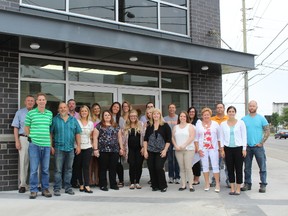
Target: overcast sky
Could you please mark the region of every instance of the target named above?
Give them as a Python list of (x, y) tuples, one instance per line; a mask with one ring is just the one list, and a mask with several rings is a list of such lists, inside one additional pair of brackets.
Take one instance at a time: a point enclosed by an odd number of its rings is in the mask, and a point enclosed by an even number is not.
[[(255, 65), (258, 70), (249, 71), (249, 100), (255, 99), (258, 103), (258, 113), (265, 115), (272, 115), (272, 102), (288, 102), (288, 61), (288, 33), (288, 1), (282, 0), (246, 0), (247, 36), (247, 47), (248, 53), (255, 54)], [(221, 38), (234, 50), (239, 51), (243, 51), (242, 12), (242, 0), (220, 0), (221, 28)], [(239, 119), (244, 115), (244, 82), (242, 73), (235, 73), (237, 74), (223, 76), (223, 102), (227, 105), (233, 105), (237, 107)], [(223, 48), (228, 48), (225, 44), (221, 44)]]

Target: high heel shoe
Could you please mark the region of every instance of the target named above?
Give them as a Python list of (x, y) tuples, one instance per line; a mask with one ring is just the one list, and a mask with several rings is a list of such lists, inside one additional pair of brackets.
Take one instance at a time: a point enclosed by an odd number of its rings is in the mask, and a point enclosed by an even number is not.
[(89, 191), (85, 186), (84, 188), (84, 192), (89, 193), (93, 193), (93, 192), (89, 187)]
[(84, 192), (85, 190), (84, 186), (79, 186), (79, 190), (80, 192)]

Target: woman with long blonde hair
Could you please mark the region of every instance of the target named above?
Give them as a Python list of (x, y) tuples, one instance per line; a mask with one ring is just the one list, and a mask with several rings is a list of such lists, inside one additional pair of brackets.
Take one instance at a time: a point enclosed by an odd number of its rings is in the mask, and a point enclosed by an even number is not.
[(143, 146), (143, 127), (142, 123), (138, 120), (138, 114), (136, 110), (131, 110), (129, 113), (128, 118), (126, 121), (124, 129), (124, 142), (126, 147), (127, 145), (128, 149), (128, 154), (129, 172), (130, 182), (131, 184), (129, 188), (131, 189), (138, 188), (136, 189), (141, 189), (140, 183), (140, 179), (142, 174), (142, 167), (144, 158), (141, 153), (141, 150)]

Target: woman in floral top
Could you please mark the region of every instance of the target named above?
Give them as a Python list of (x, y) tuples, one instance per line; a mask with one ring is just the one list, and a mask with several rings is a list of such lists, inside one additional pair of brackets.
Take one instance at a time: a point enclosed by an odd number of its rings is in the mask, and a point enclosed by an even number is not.
[(100, 189), (104, 191), (108, 191), (107, 184), (107, 169), (109, 173), (110, 188), (115, 190), (119, 190), (116, 180), (116, 168), (119, 157), (119, 155), (123, 155), (124, 151), (122, 141), (122, 136), (120, 128), (114, 121), (112, 115), (110, 111), (107, 110), (102, 113), (102, 119), (100, 123), (96, 127), (94, 130), (93, 137), (94, 147), (95, 145), (94, 153), (96, 157), (99, 157), (100, 167)]
[(217, 122), (211, 120), (212, 112), (210, 108), (203, 108), (201, 112), (202, 116), (202, 122), (198, 121), (196, 125), (196, 132), (195, 143), (196, 149), (200, 156), (202, 164), (204, 177), (205, 181), (205, 185), (204, 190), (208, 192), (210, 188), (209, 179), (209, 160), (210, 158), (212, 168), (216, 183), (215, 192), (220, 193), (219, 174), (219, 160), (220, 140), (220, 128)]

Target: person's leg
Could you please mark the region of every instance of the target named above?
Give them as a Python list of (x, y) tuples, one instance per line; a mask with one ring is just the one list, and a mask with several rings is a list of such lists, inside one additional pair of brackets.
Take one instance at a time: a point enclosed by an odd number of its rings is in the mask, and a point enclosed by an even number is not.
[(19, 152), (19, 169), (20, 183), (19, 187), (24, 187), (26, 190), (27, 185), (27, 181), (29, 162), (29, 153), (28, 151), (29, 147), (29, 143), (27, 139), (27, 137), (20, 136), (19, 138), (21, 145), (21, 149), (17, 152)]
[(240, 192), (241, 185), (243, 182), (243, 162), (242, 147), (237, 147), (236, 149), (235, 147), (234, 160), (234, 164), (236, 176), (236, 187), (235, 192), (239, 194)]
[(136, 169), (135, 150), (133, 149), (129, 149), (128, 151), (128, 155), (129, 171), (129, 179), (131, 184), (134, 184), (135, 182), (136, 173)]
[(64, 185), (65, 191), (68, 191), (72, 187), (71, 183), (72, 173), (72, 168), (75, 154), (73, 149), (72, 151), (69, 152), (65, 152), (66, 158), (65, 156), (64, 171)]
[(109, 153), (104, 152), (100, 152), (99, 161), (99, 167), (100, 171), (99, 180), (99, 184), (100, 188), (103, 187), (107, 188), (107, 173), (109, 162)]
[(168, 157), (163, 157), (163, 159), (160, 155), (160, 153), (156, 153), (155, 162), (156, 181), (158, 182), (159, 188), (161, 191), (166, 190), (167, 186), (166, 178), (165, 176), (164, 165), (167, 158)]
[(173, 147), (174, 146), (170, 145), (167, 153), (168, 163), (168, 169), (169, 183), (173, 183), (174, 181), (174, 169), (173, 164), (174, 166), (173, 161)]
[(41, 183), (42, 187), (42, 191), (49, 189), (49, 174), (50, 176), (49, 170), (50, 158), (50, 154), (51, 150), (50, 147), (42, 147), (41, 154), (41, 179), (42, 179)]
[(136, 175), (135, 180), (136, 184), (139, 184), (140, 182), (141, 177), (142, 173), (143, 162), (144, 158), (141, 154), (140, 149), (139, 148), (136, 152), (136, 157), (135, 155), (136, 163)]
[(184, 162), (184, 155), (185, 151), (175, 151), (175, 154), (180, 170), (181, 184), (181, 188), (186, 188), (186, 176)]
[(108, 167), (109, 173), (109, 178), (110, 188), (112, 189), (116, 189), (118, 188), (116, 179), (116, 175), (117, 163), (119, 160), (119, 154), (117, 153), (109, 153), (109, 169)]
[(266, 191), (266, 187), (267, 183), (266, 178), (267, 178), (266, 161), (266, 156), (264, 147), (255, 147), (254, 152), (255, 152), (255, 156), (258, 166), (260, 170), (259, 169), (260, 179), (260, 187), (259, 192), (261, 193), (265, 193)]
[(244, 176), (245, 174), (244, 179), (245, 177), (244, 183), (250, 185), (251, 187), (252, 183), (251, 175), (252, 171), (252, 162), (254, 153), (253, 152), (253, 148), (247, 146), (246, 152), (247, 152), (246, 156), (244, 160)]
[(193, 173), (194, 177), (193, 180), (193, 184), (196, 185), (200, 183), (200, 179), (199, 181), (201, 174), (201, 162), (200, 160), (194, 164), (192, 168)]
[(124, 169), (122, 163), (122, 158), (121, 156), (117, 157), (119, 158), (117, 163), (116, 166), (116, 172), (118, 176), (119, 182), (119, 186), (122, 186), (120, 187), (124, 186)]
[(185, 173), (188, 179), (189, 187), (191, 189), (193, 188), (192, 183), (193, 185), (193, 178), (192, 167), (192, 163), (191, 163), (193, 159), (194, 153), (194, 151), (185, 151), (184, 154), (184, 165)]
[(73, 175), (74, 180), (72, 181), (76, 182), (75, 181), (79, 183), (80, 189), (83, 190), (84, 185), (83, 181), (82, 168), (82, 163), (84, 158), (83, 153), (82, 149), (80, 153), (81, 154), (76, 155), (75, 153), (74, 156), (72, 167), (72, 174), (71, 179)]
[[(72, 172), (71, 183), (72, 187), (77, 188), (79, 187), (79, 184), (77, 178), (77, 171), (76, 173), (77, 169), (74, 168), (74, 161), (72, 167)], [(76, 156), (77, 156), (74, 152), (75, 156), (74, 154), (74, 160), (76, 160)], [(75, 148), (74, 151), (75, 153)]]
[(30, 188), (30, 192), (38, 192), (38, 169), (40, 162), (40, 147), (32, 143), (29, 143), (29, 149), (30, 167), (30, 176), (29, 180)]
[(207, 149), (203, 149), (204, 156), (200, 158), (202, 159), (201, 160), (203, 171), (204, 179), (205, 181), (204, 190), (208, 191), (210, 187), (209, 178), (209, 162), (208, 151)]
[(149, 157), (148, 155), (147, 163), (149, 171), (151, 181), (151, 185), (152, 189), (159, 189), (159, 185), (158, 182), (156, 178), (157, 178), (155, 168), (155, 161), (156, 153), (150, 152), (148, 152)]
[(231, 192), (235, 192), (235, 186), (234, 188), (235, 183), (235, 179), (234, 166), (234, 156), (235, 158), (233, 148), (230, 148), (225, 146), (224, 148), (225, 154), (225, 160), (226, 166), (228, 173), (229, 181), (232, 185), (231, 186)]
[(176, 158), (175, 153), (177, 151), (173, 150), (173, 163), (174, 167), (173, 165), (174, 171), (174, 178), (177, 180), (174, 182), (179, 183), (180, 175), (180, 170), (178, 162)]
[(212, 149), (208, 151), (209, 153), (209, 155), (212, 167), (213, 173), (213, 175), (215, 179), (216, 184), (215, 189), (216, 192), (219, 192), (220, 190), (220, 178), (219, 161), (219, 154), (218, 150), (217, 150)]
[(85, 149), (83, 153), (82, 166), (84, 181), (84, 185), (85, 187), (89, 186), (89, 167), (92, 155), (92, 150), (93, 152), (92, 148), (87, 148), (89, 149)]
[(54, 161), (54, 191), (59, 191), (61, 190), (62, 182), (62, 170), (64, 162), (64, 152), (60, 150), (57, 148), (55, 148)]

